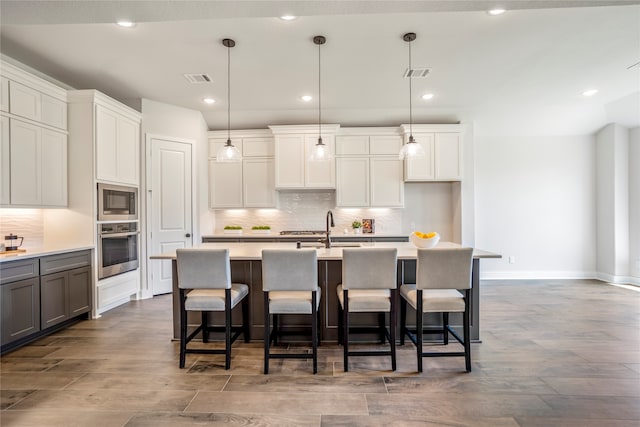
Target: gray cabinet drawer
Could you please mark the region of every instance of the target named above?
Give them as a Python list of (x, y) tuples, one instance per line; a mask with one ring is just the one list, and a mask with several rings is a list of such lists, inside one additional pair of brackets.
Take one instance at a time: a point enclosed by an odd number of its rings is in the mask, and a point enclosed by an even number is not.
[(85, 251), (80, 251), (48, 256), (40, 258), (41, 275), (45, 275), (59, 272), (82, 267), (91, 266), (91, 252), (87, 250)]
[(23, 260), (4, 262), (0, 265), (0, 284), (11, 283), (19, 280), (23, 280), (39, 276), (39, 267), (38, 258)]

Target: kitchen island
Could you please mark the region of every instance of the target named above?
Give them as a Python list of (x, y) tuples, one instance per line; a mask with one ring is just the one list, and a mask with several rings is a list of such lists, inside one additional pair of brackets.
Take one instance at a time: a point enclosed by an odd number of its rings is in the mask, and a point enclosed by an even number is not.
[[(415, 283), (415, 272), (417, 249), (413, 244), (404, 242), (336, 242), (329, 248), (317, 247), (319, 284), (322, 290), (321, 309), (321, 340), (335, 342), (337, 338), (338, 316), (338, 305), (336, 287), (341, 281), (342, 248), (358, 246), (367, 247), (398, 248), (398, 285), (405, 283)], [(246, 243), (204, 243), (195, 247), (217, 249), (228, 248), (231, 262), (232, 281), (249, 285), (251, 336), (253, 340), (263, 340), (263, 301), (261, 259), (262, 249), (295, 248), (295, 242), (248, 242)], [(500, 258), (500, 254), (474, 249), (473, 255), (471, 317), (471, 338), (475, 341), (480, 341), (479, 306), (479, 260), (485, 258)], [(173, 286), (173, 321), (174, 339), (179, 339), (179, 294), (177, 285), (176, 256), (175, 252), (155, 255), (150, 259), (172, 260)], [(282, 322), (283, 328), (294, 332), (308, 321), (303, 317), (297, 319), (294, 315)], [(373, 313), (368, 319), (366, 314), (360, 320), (365, 324), (375, 325), (377, 317)], [(426, 315), (425, 324), (439, 323), (439, 316)], [(440, 242), (434, 249), (461, 246), (450, 242)], [(196, 312), (188, 321), (195, 326), (200, 320)], [(461, 325), (461, 320), (452, 315), (451, 325)], [(239, 316), (233, 323), (241, 324), (241, 320)], [(212, 316), (213, 322), (220, 320)]]

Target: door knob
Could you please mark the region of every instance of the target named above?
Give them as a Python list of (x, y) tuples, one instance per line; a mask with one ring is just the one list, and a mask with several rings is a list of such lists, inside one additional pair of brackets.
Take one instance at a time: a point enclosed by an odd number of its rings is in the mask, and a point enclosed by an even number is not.
[(188, 233), (184, 236), (188, 238), (192, 236), (190, 235), (192, 234)]

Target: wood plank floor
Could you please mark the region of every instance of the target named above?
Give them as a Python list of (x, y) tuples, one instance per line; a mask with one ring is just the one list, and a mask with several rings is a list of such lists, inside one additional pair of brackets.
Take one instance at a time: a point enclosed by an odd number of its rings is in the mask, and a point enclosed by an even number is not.
[(262, 375), (262, 344), (235, 344), (231, 371), (223, 370), (223, 356), (187, 355), (187, 369), (178, 369), (178, 344), (170, 340), (172, 329), (170, 295), (134, 302), (110, 311), (97, 320), (85, 321), (1, 357), (0, 377), (1, 399), (0, 425), (4, 426), (80, 426), (105, 427), (219, 425), (282, 426), (490, 426), (637, 427), (640, 423), (640, 292), (588, 280), (563, 281), (488, 281), (481, 283), (481, 342), (472, 346), (473, 372), (465, 374), (463, 358), (424, 359), (424, 374), (417, 375), (414, 345), (399, 347), (397, 372), (391, 372), (388, 358), (352, 358), (348, 374), (343, 372), (341, 347), (329, 344), (321, 345), (318, 375), (312, 375), (310, 360), (272, 360), (270, 376)]

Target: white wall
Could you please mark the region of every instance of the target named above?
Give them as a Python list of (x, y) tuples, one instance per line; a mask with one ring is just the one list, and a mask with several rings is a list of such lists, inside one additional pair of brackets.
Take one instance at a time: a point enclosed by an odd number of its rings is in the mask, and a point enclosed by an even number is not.
[(630, 275), (633, 283), (640, 285), (640, 126), (629, 131), (629, 245)]
[[(141, 194), (146, 194), (146, 177), (144, 172), (146, 168), (146, 134), (194, 141), (195, 163), (192, 170), (196, 177), (193, 190), (194, 198), (193, 226), (195, 231), (207, 226), (208, 217), (207, 212), (207, 166), (206, 162), (207, 152), (207, 125), (199, 111), (191, 110), (143, 98), (140, 103), (142, 118), (141, 136), (142, 140), (141, 151)], [(141, 297), (149, 297), (153, 295), (147, 280), (147, 263), (143, 261), (141, 269), (142, 282), (141, 287)], [(146, 238), (141, 245), (141, 259), (147, 261)], [(146, 236), (146, 221), (143, 221), (142, 235)], [(146, 218), (146, 211), (144, 205), (141, 211), (141, 218)], [(194, 242), (200, 242), (200, 236), (194, 235)], [(201, 218), (205, 218), (205, 225), (201, 224)]]
[[(595, 141), (593, 136), (493, 136), (475, 131), (475, 167), (476, 247), (502, 254), (501, 260), (483, 260), (481, 270), (482, 278), (507, 278), (594, 277), (596, 268), (595, 163)], [(515, 257), (515, 263), (509, 264), (509, 257)]]

